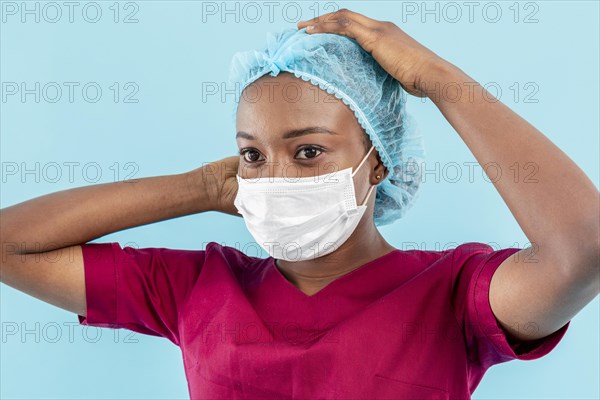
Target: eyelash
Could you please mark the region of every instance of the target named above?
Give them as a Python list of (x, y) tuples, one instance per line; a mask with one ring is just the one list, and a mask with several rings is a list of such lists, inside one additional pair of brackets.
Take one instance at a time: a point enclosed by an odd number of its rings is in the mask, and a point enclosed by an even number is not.
[[(313, 160), (317, 158), (321, 153), (325, 152), (325, 150), (319, 146), (311, 145), (307, 145), (297, 149), (299, 150), (295, 153), (297, 154), (306, 149), (310, 149), (313, 148), (319, 151), (319, 153), (315, 156), (311, 158), (305, 158), (301, 160)], [(239, 151), (240, 157), (241, 155), (243, 159), (246, 163), (250, 164), (254, 164), (259, 162), (261, 161), (248, 161), (244, 156), (247, 152), (252, 151), (256, 151), (255, 149), (251, 148), (244, 148)]]

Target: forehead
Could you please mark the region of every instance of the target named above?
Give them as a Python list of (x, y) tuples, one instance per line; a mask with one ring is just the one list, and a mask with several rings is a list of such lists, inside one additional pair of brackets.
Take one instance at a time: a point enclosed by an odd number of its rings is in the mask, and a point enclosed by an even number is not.
[(299, 78), (288, 72), (282, 72), (274, 77), (268, 74), (263, 76), (244, 89), (240, 98), (236, 121), (237, 127), (252, 125), (287, 125), (291, 124), (295, 126), (299, 124), (322, 125), (358, 124), (352, 111), (339, 99), (316, 86)]

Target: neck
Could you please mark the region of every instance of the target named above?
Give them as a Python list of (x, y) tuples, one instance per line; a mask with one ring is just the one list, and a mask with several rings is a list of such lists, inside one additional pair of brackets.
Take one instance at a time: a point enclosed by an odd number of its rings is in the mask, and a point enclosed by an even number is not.
[(372, 218), (361, 221), (351, 236), (338, 249), (327, 255), (311, 260), (293, 262), (277, 259), (276, 264), (278, 268), (287, 279), (296, 286), (310, 292), (318, 291), (332, 281), (373, 260), (386, 254), (396, 248), (387, 243), (374, 224)]

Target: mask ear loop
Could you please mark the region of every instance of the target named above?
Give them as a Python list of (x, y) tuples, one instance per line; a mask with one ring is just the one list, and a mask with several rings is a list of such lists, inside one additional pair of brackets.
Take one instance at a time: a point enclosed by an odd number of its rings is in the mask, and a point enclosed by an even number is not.
[(357, 168), (353, 171), (351, 175), (353, 178), (355, 174), (360, 168), (367, 159), (370, 153), (373, 151), (374, 147), (375, 146), (371, 146), (370, 150), (368, 152), (363, 159)]
[(369, 189), (364, 201), (363, 202), (361, 205), (361, 206), (365, 205), (365, 204), (368, 200), (370, 195), (373, 190), (377, 185), (371, 185), (370, 189)]
[[(370, 153), (373, 151), (374, 147), (373, 144), (370, 149), (359, 165), (356, 169), (352, 174), (351, 176), (353, 177), (355, 173), (359, 170), (362, 165), (367, 159)], [(371, 185), (370, 189), (369, 189), (364, 201), (362, 202), (361, 206), (363, 206), (367, 201), (372, 192), (376, 185)]]

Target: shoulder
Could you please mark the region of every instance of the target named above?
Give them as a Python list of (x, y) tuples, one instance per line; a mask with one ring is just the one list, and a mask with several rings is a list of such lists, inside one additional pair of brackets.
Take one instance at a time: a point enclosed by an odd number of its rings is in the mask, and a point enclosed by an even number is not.
[(484, 278), (491, 279), (491, 277), (500, 264), (510, 256), (522, 249), (508, 246), (503, 248), (496, 243), (470, 242), (465, 242), (448, 249), (433, 251), (418, 251), (417, 257), (423, 259), (423, 268), (427, 269), (430, 268), (445, 276), (449, 276), (453, 284), (453, 288), (464, 292), (469, 284), (473, 284), (475, 280)]
[(492, 276), (502, 262), (515, 253), (522, 249), (514, 247), (494, 248), (490, 244), (478, 242), (466, 242), (451, 250), (451, 257), (450, 261), (453, 277), (458, 280), (464, 275), (468, 280), (475, 279), (486, 279), (490, 280)]
[(463, 243), (456, 243), (454, 247), (438, 250), (402, 250), (396, 252), (395, 262), (397, 269), (410, 270), (413, 275), (423, 275), (421, 277), (437, 284), (450, 283), (449, 287), (453, 292), (464, 293), (468, 291), (468, 286), (473, 284), (478, 279), (491, 279), (491, 275), (504, 260), (521, 249), (509, 247), (503, 248), (494, 243), (490, 244), (479, 242), (467, 242)]
[(242, 275), (249, 276), (261, 269), (272, 258), (268, 257), (266, 258), (252, 255), (254, 249), (255, 253), (260, 253), (260, 249), (253, 248), (249, 249), (244, 249), (237, 243), (233, 245), (222, 244), (217, 242), (211, 241), (206, 244), (204, 252), (205, 254), (205, 267), (224, 267), (231, 270), (236, 276), (241, 277)]
[(399, 252), (399, 258), (410, 263), (419, 264), (425, 268), (431, 267), (460, 269), (473, 266), (484, 260), (496, 257), (505, 257), (522, 249), (510, 247), (496, 249), (489, 244), (481, 242), (465, 242), (460, 244), (454, 243), (453, 247), (441, 250), (404, 250)]
[(133, 243), (122, 244), (118, 242), (96, 243), (85, 243), (81, 245), (84, 260), (87, 265), (96, 264), (113, 265), (136, 264), (142, 266), (160, 264), (180, 269), (185, 266), (197, 268), (204, 268), (212, 266), (225, 265), (235, 269), (248, 269), (267, 259), (248, 255), (235, 246), (226, 245), (212, 241), (201, 245), (201, 249), (187, 249), (160, 247), (138, 247)]
[(268, 259), (251, 255), (253, 251), (248, 251), (248, 254), (240, 248), (239, 244), (231, 245), (223, 244), (211, 241), (203, 245), (207, 257), (217, 257), (225, 259), (233, 263), (236, 263), (245, 266), (252, 264), (259, 261), (263, 261)]

